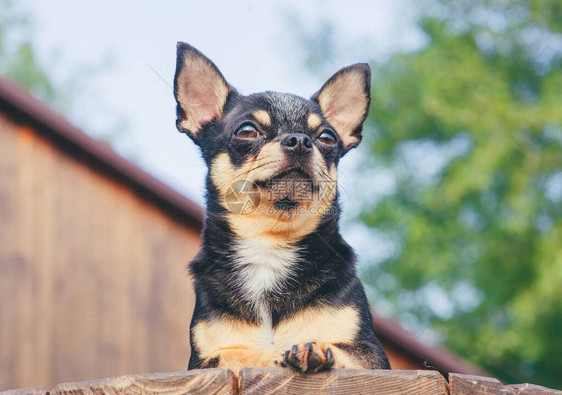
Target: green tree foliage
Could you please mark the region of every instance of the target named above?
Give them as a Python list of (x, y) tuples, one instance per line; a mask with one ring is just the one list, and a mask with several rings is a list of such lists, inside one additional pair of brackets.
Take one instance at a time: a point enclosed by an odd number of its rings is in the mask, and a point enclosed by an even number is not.
[(415, 316), (420, 323), (433, 329), (449, 348), (507, 382), (529, 381), (554, 387), (562, 385), (562, 73), (561, 60), (562, 4), (559, 0), (505, 1), (437, 2), (422, 21), (421, 26), (429, 42), (420, 52), (395, 55), (388, 61), (373, 68), (373, 106), (368, 120), (376, 132), (369, 146), (369, 158), (364, 165), (365, 174), (383, 169), (392, 173), (395, 183), (392, 192), (363, 208), (361, 220), (370, 227), (378, 229), (393, 247), (392, 253), (367, 267), (363, 274), (364, 280), (382, 292), (402, 315)]
[(61, 90), (56, 88), (41, 64), (36, 58), (30, 37), (30, 21), (16, 8), (14, 0), (0, 0), (0, 74), (24, 87), (40, 100), (53, 104), (60, 107), (64, 107), (64, 95)]
[[(101, 54), (98, 63), (83, 63), (69, 67), (57, 56), (46, 65), (43, 58), (38, 55), (33, 33), (34, 24), (32, 19), (27, 16), (30, 11), (23, 5), (14, 0), (0, 0), (0, 75), (18, 84), (39, 100), (47, 104), (98, 139), (112, 146), (118, 145), (126, 140), (129, 133), (129, 120), (124, 115), (108, 104), (99, 88), (99, 79), (102, 72), (108, 71), (111, 65), (111, 57)], [(129, 138), (127, 152), (120, 152), (135, 161), (135, 148)], [(69, 70), (63, 74), (59, 73), (58, 78), (54, 71), (59, 66)], [(87, 108), (88, 116), (84, 117), (83, 108)]]

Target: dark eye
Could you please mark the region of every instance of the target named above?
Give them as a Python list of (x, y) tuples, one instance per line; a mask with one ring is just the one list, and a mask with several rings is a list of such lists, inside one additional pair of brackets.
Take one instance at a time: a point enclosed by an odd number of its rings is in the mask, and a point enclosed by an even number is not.
[(255, 138), (259, 136), (259, 132), (257, 131), (255, 127), (249, 124), (247, 124), (242, 126), (235, 132), (235, 136), (242, 139), (248, 139)]
[(328, 145), (335, 145), (337, 142), (336, 138), (333, 132), (329, 131), (326, 130), (319, 135), (317, 139), (322, 143)]

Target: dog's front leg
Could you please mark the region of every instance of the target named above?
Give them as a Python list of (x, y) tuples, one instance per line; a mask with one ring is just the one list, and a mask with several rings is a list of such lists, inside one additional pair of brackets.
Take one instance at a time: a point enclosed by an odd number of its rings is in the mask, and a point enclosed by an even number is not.
[(245, 367), (253, 367), (282, 366), (283, 354), (284, 350), (280, 349), (250, 349), (244, 346), (232, 346), (234, 347), (223, 348), (219, 349), (204, 360), (201, 364), (200, 368), (215, 368), (213, 367), (228, 368), (237, 374), (239, 370)]

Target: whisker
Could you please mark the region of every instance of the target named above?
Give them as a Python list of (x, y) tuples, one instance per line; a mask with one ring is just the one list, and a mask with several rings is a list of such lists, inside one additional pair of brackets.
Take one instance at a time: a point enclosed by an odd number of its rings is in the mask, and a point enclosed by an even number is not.
[(281, 210), (281, 213), (278, 218), (276, 222), (271, 229), (272, 231), (275, 228), (281, 219), (284, 213), (284, 210)]
[(248, 170), (243, 170), (236, 174), (236, 176), (248, 175), (249, 173), (262, 167), (278, 163), (279, 163), (283, 162), (279, 160), (274, 160), (268, 162), (259, 164)]

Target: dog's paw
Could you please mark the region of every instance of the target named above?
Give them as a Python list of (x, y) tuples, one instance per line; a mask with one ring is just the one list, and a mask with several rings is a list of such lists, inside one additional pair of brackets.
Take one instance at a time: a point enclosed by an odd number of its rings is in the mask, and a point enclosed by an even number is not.
[(323, 347), (313, 341), (308, 343), (299, 345), (295, 345), (284, 353), (281, 366), (292, 368), (299, 372), (307, 373), (327, 370), (333, 367), (335, 362), (333, 356), (332, 350), (328, 347)]

